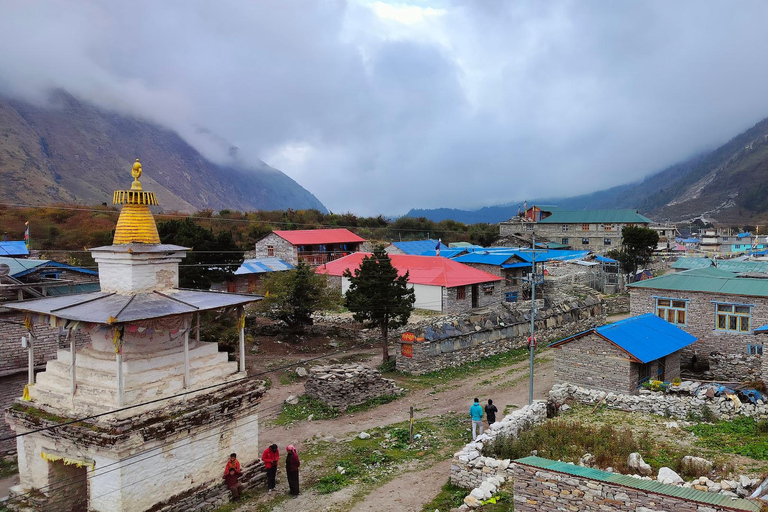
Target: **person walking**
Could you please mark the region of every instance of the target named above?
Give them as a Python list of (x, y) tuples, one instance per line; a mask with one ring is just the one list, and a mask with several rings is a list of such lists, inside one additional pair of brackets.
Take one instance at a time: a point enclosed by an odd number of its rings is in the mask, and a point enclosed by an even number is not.
[(295, 498), (299, 495), (299, 473), (300, 461), (296, 449), (294, 445), (289, 445), (285, 448), (287, 452), (286, 457), (286, 468), (287, 478), (290, 490), (290, 494)]
[[(469, 412), (472, 422), (472, 439), (476, 441), (477, 435), (482, 435), (483, 431), (483, 426), (482, 422), (483, 414), (483, 409), (479, 402), (479, 398), (475, 398), (473, 403), (469, 410)], [(476, 432), (479, 427), (479, 434)]]
[(267, 473), (267, 477), (268, 491), (271, 492), (275, 490), (276, 482), (276, 477), (279, 459), (279, 453), (277, 444), (273, 444), (265, 450), (262, 455), (262, 461), (264, 462)]
[(496, 414), (498, 411), (497, 407), (493, 403), (492, 399), (488, 399), (488, 403), (485, 407), (485, 411), (489, 428), (496, 420)]

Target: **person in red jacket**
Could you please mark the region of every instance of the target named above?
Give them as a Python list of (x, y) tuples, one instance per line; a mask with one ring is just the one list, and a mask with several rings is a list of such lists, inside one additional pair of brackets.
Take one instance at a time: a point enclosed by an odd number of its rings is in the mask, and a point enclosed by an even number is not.
[(233, 501), (237, 501), (240, 497), (243, 491), (243, 485), (239, 483), (238, 478), (243, 474), (232, 467), (224, 477), (225, 482), (227, 487), (231, 492)]
[(299, 471), (300, 461), (296, 449), (293, 445), (289, 445), (285, 448), (287, 452), (286, 457), (286, 466), (287, 478), (289, 485), (291, 495), (295, 498), (299, 495)]
[(225, 467), (224, 476), (226, 477), (229, 473), (230, 468), (234, 468), (237, 472), (241, 472), (241, 467), (236, 455), (236, 453), (232, 453)]
[(262, 453), (262, 461), (264, 462), (267, 473), (268, 492), (275, 491), (276, 482), (275, 482), (279, 458), (279, 453), (277, 444), (273, 444)]

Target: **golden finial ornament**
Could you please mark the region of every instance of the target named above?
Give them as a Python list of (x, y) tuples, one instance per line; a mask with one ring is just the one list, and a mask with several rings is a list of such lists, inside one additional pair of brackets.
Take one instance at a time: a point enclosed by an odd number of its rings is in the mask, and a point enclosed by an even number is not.
[(132, 167), (131, 174), (133, 176), (134, 180), (131, 186), (131, 190), (142, 190), (141, 182), (140, 184), (139, 180), (142, 174), (142, 167), (140, 162), (138, 157)]

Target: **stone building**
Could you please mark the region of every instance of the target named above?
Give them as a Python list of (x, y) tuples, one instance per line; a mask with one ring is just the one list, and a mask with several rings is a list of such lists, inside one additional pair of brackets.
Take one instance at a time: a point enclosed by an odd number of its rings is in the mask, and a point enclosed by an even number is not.
[[(132, 172), (134, 179), (131, 189), (114, 192), (114, 203), (123, 205), (112, 245), (90, 249), (99, 269), (101, 292), (35, 299), (4, 305), (25, 315), (31, 353), (37, 346), (37, 326), (46, 325), (91, 335), (86, 347), (79, 348), (71, 336), (68, 349), (59, 349), (56, 356), (36, 378), (32, 373), (23, 398), (6, 411), (6, 419), (16, 433), (20, 480), (5, 506), (15, 510), (84, 510), (101, 512), (210, 510), (198, 502), (227, 494), (221, 482), (222, 469), (230, 452), (236, 451), (248, 475), (260, 471), (256, 407), (264, 390), (262, 382), (245, 379), (244, 306), (260, 297), (178, 289), (179, 264), (188, 248), (161, 244), (149, 206), (158, 204), (154, 193), (141, 190), (141, 167), (137, 160)], [(219, 352), (217, 344), (199, 339), (200, 312), (224, 309), (234, 310), (239, 317), (240, 333), (239, 362), (229, 362), (226, 352)]]
[(293, 265), (297, 265), (300, 260), (314, 266), (320, 265), (361, 250), (361, 245), (367, 241), (346, 229), (314, 229), (312, 230), (276, 230), (255, 243), (254, 251), (247, 257), (259, 258), (274, 257), (279, 258)]
[(768, 280), (764, 279), (741, 277), (732, 272), (712, 267), (669, 274), (628, 285), (630, 296), (630, 310), (633, 315), (652, 313), (685, 330), (698, 339), (697, 343), (682, 350), (683, 366), (694, 363), (708, 367), (710, 353), (755, 355), (760, 356), (763, 352), (762, 338), (755, 335), (754, 329), (768, 323)]
[(626, 394), (636, 393), (640, 383), (649, 380), (670, 381), (680, 375), (680, 364), (679, 351), (695, 342), (696, 338), (653, 314), (647, 313), (588, 330), (559, 341), (550, 346), (555, 349), (555, 383), (570, 383), (600, 390)]
[(624, 209), (618, 210), (566, 210), (553, 206), (541, 206), (530, 207), (524, 214), (499, 224), (501, 237), (532, 234), (572, 248), (604, 253), (621, 246), (621, 229), (630, 226), (639, 226), (648, 227), (652, 221), (635, 210)]
[[(444, 313), (460, 313), (471, 309), (499, 303), (502, 299), (501, 278), (494, 275), (442, 257), (390, 254), (389, 258), (401, 276), (409, 271), (409, 285), (414, 289), (416, 298), (415, 308), (436, 311)], [(355, 253), (316, 268), (318, 273), (328, 276), (330, 285), (338, 287), (343, 295), (349, 287), (349, 280), (341, 276), (347, 268), (352, 272), (359, 267), (364, 257), (371, 256), (367, 253)]]

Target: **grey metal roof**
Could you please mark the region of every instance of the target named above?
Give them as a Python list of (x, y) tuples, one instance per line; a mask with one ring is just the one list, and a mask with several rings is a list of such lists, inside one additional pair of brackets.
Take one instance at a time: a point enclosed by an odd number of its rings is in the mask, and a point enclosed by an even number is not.
[(232, 293), (179, 289), (156, 291), (131, 295), (123, 295), (114, 293), (98, 292), (38, 299), (4, 304), (4, 307), (15, 310), (53, 316), (65, 319), (89, 323), (110, 324), (129, 322), (197, 312), (247, 304), (261, 300), (260, 296), (236, 294)]

